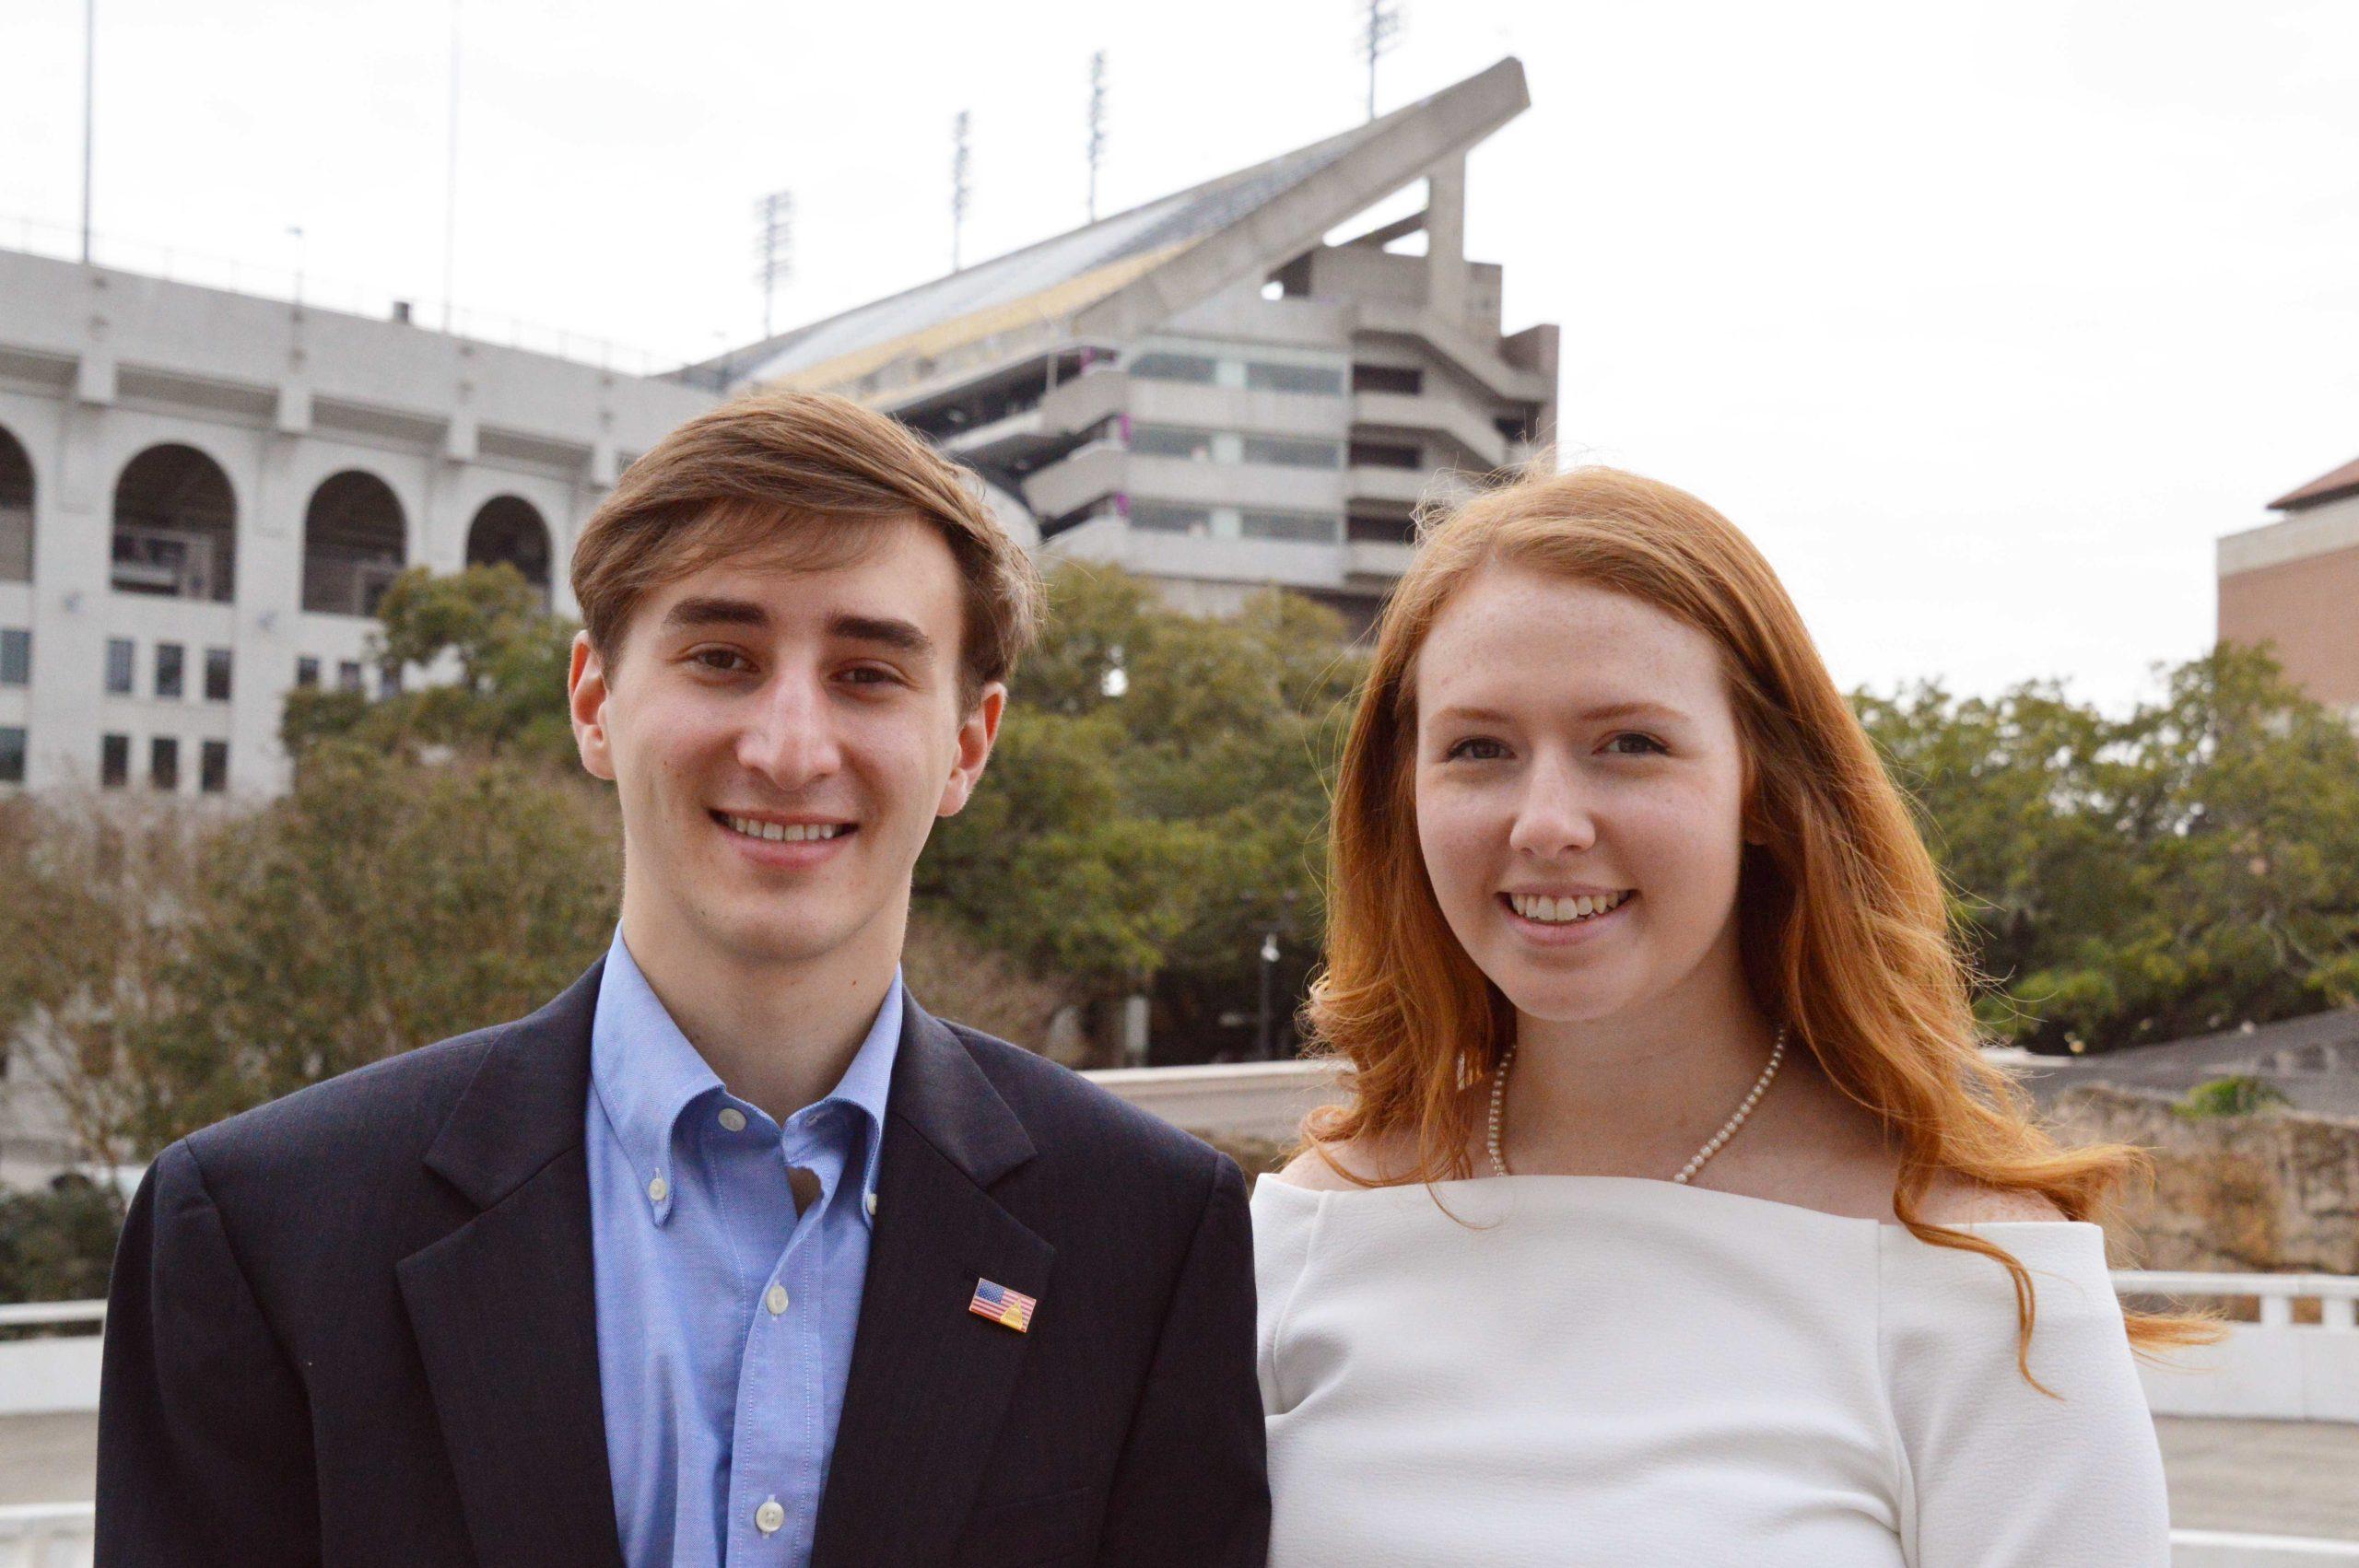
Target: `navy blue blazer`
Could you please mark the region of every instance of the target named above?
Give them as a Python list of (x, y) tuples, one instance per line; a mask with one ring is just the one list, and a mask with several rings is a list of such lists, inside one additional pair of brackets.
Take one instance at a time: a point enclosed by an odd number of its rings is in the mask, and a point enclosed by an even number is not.
[[(598, 966), (536, 1014), (372, 1065), (192, 1135), (158, 1157), (132, 1204), (115, 1267), (106, 1332), (99, 1440), (97, 1561), (102, 1567), (276, 1568), (278, 1564), (614, 1568), (620, 1563), (601, 1407), (583, 1130)], [(1029, 1052), (931, 1017), (911, 1004), (892, 1077), (870, 1267), (837, 1444), (816, 1528), (814, 1568), (1013, 1568), (1016, 1564), (1262, 1568), (1269, 1523), (1245, 1187), (1232, 1161)], [(979, 1277), (1038, 1298), (1029, 1332), (1017, 1333), (967, 1310)]]

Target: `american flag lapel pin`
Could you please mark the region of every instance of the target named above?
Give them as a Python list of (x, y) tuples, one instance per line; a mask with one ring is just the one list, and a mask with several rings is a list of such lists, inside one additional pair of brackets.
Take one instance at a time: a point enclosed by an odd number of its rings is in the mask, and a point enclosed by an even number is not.
[(1022, 1333), (1027, 1331), (1038, 1304), (1035, 1298), (986, 1279), (979, 1279), (968, 1307), (971, 1313)]

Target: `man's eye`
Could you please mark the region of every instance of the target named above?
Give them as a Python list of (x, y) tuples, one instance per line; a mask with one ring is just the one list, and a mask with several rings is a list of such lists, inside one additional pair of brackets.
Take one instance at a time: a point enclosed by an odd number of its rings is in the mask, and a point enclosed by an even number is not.
[(702, 668), (718, 673), (735, 673), (752, 667), (742, 654), (732, 649), (705, 649), (697, 650), (689, 655), (690, 661)]
[(1446, 760), (1496, 760), (1507, 755), (1507, 748), (1500, 743), (1488, 737), (1472, 737), (1454, 743), (1446, 753)]
[(869, 685), (880, 685), (898, 684), (899, 677), (892, 671), (878, 666), (853, 666), (843, 672), (843, 679), (853, 684)]
[(1625, 732), (1614, 736), (1607, 743), (1607, 750), (1622, 755), (1665, 755), (1668, 749), (1653, 737), (1637, 732)]

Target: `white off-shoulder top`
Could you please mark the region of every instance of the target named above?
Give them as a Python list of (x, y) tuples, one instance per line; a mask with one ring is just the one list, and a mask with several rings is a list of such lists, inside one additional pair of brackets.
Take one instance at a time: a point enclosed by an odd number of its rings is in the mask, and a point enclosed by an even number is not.
[(2010, 1251), (2032, 1272), (2037, 1310), (2030, 1365), (2053, 1398), (2018, 1375), (2016, 1307), (2008, 1272), (1990, 1258), (1924, 1244), (1901, 1226), (1649, 1179), (1532, 1176), (1328, 1193), (1263, 1178), (1252, 1198), (1259, 1293), (1259, 1361), (1274, 1510), (1270, 1567), (1560, 1568), (2165, 1568), (2169, 1557), (2166, 1494), (2156, 1441), (2095, 1224), (2003, 1222), (1966, 1227)]

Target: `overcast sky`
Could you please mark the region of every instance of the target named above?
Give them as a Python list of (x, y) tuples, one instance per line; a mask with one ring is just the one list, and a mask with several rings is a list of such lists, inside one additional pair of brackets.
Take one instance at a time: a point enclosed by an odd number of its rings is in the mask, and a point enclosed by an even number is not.
[[(1402, 41), (1379, 71), (1379, 108), (1395, 107), (1515, 53), (1527, 64), (1534, 107), (1473, 158), (1469, 250), (1506, 266), (1506, 325), (1563, 324), (1565, 447), (1690, 487), (1736, 519), (1778, 565), (1846, 684), (1941, 678), (1962, 691), (2053, 675), (2111, 705), (2149, 691), (2148, 666), (2200, 652), (2213, 629), (2213, 540), (2265, 520), (2268, 499), (2359, 454), (2359, 6), (2343, 0), (1978, 0), (1941, 6), (1828, 0), (1409, 0)], [(1113, 211), (1349, 127), (1364, 109), (1353, 0), (1204, 0), (1144, 7), (1072, 0), (805, 6), (784, 0), (462, 0), (455, 295), (464, 309), (616, 340), (671, 364), (756, 334), (752, 202), (780, 186), (798, 197), (798, 275), (778, 303), (780, 325), (827, 314), (946, 269), (951, 116), (973, 113), (971, 260), (1071, 228), (1083, 217), (1087, 57), (1108, 51), (1110, 112), (1100, 211)], [(100, 0), (95, 226), (123, 259), (194, 276), (302, 265), (314, 298), (441, 297), (452, 14), (432, 1)], [(68, 245), (79, 214), (83, 6), (76, 0), (6, 0), (0, 68), (0, 245)]]

